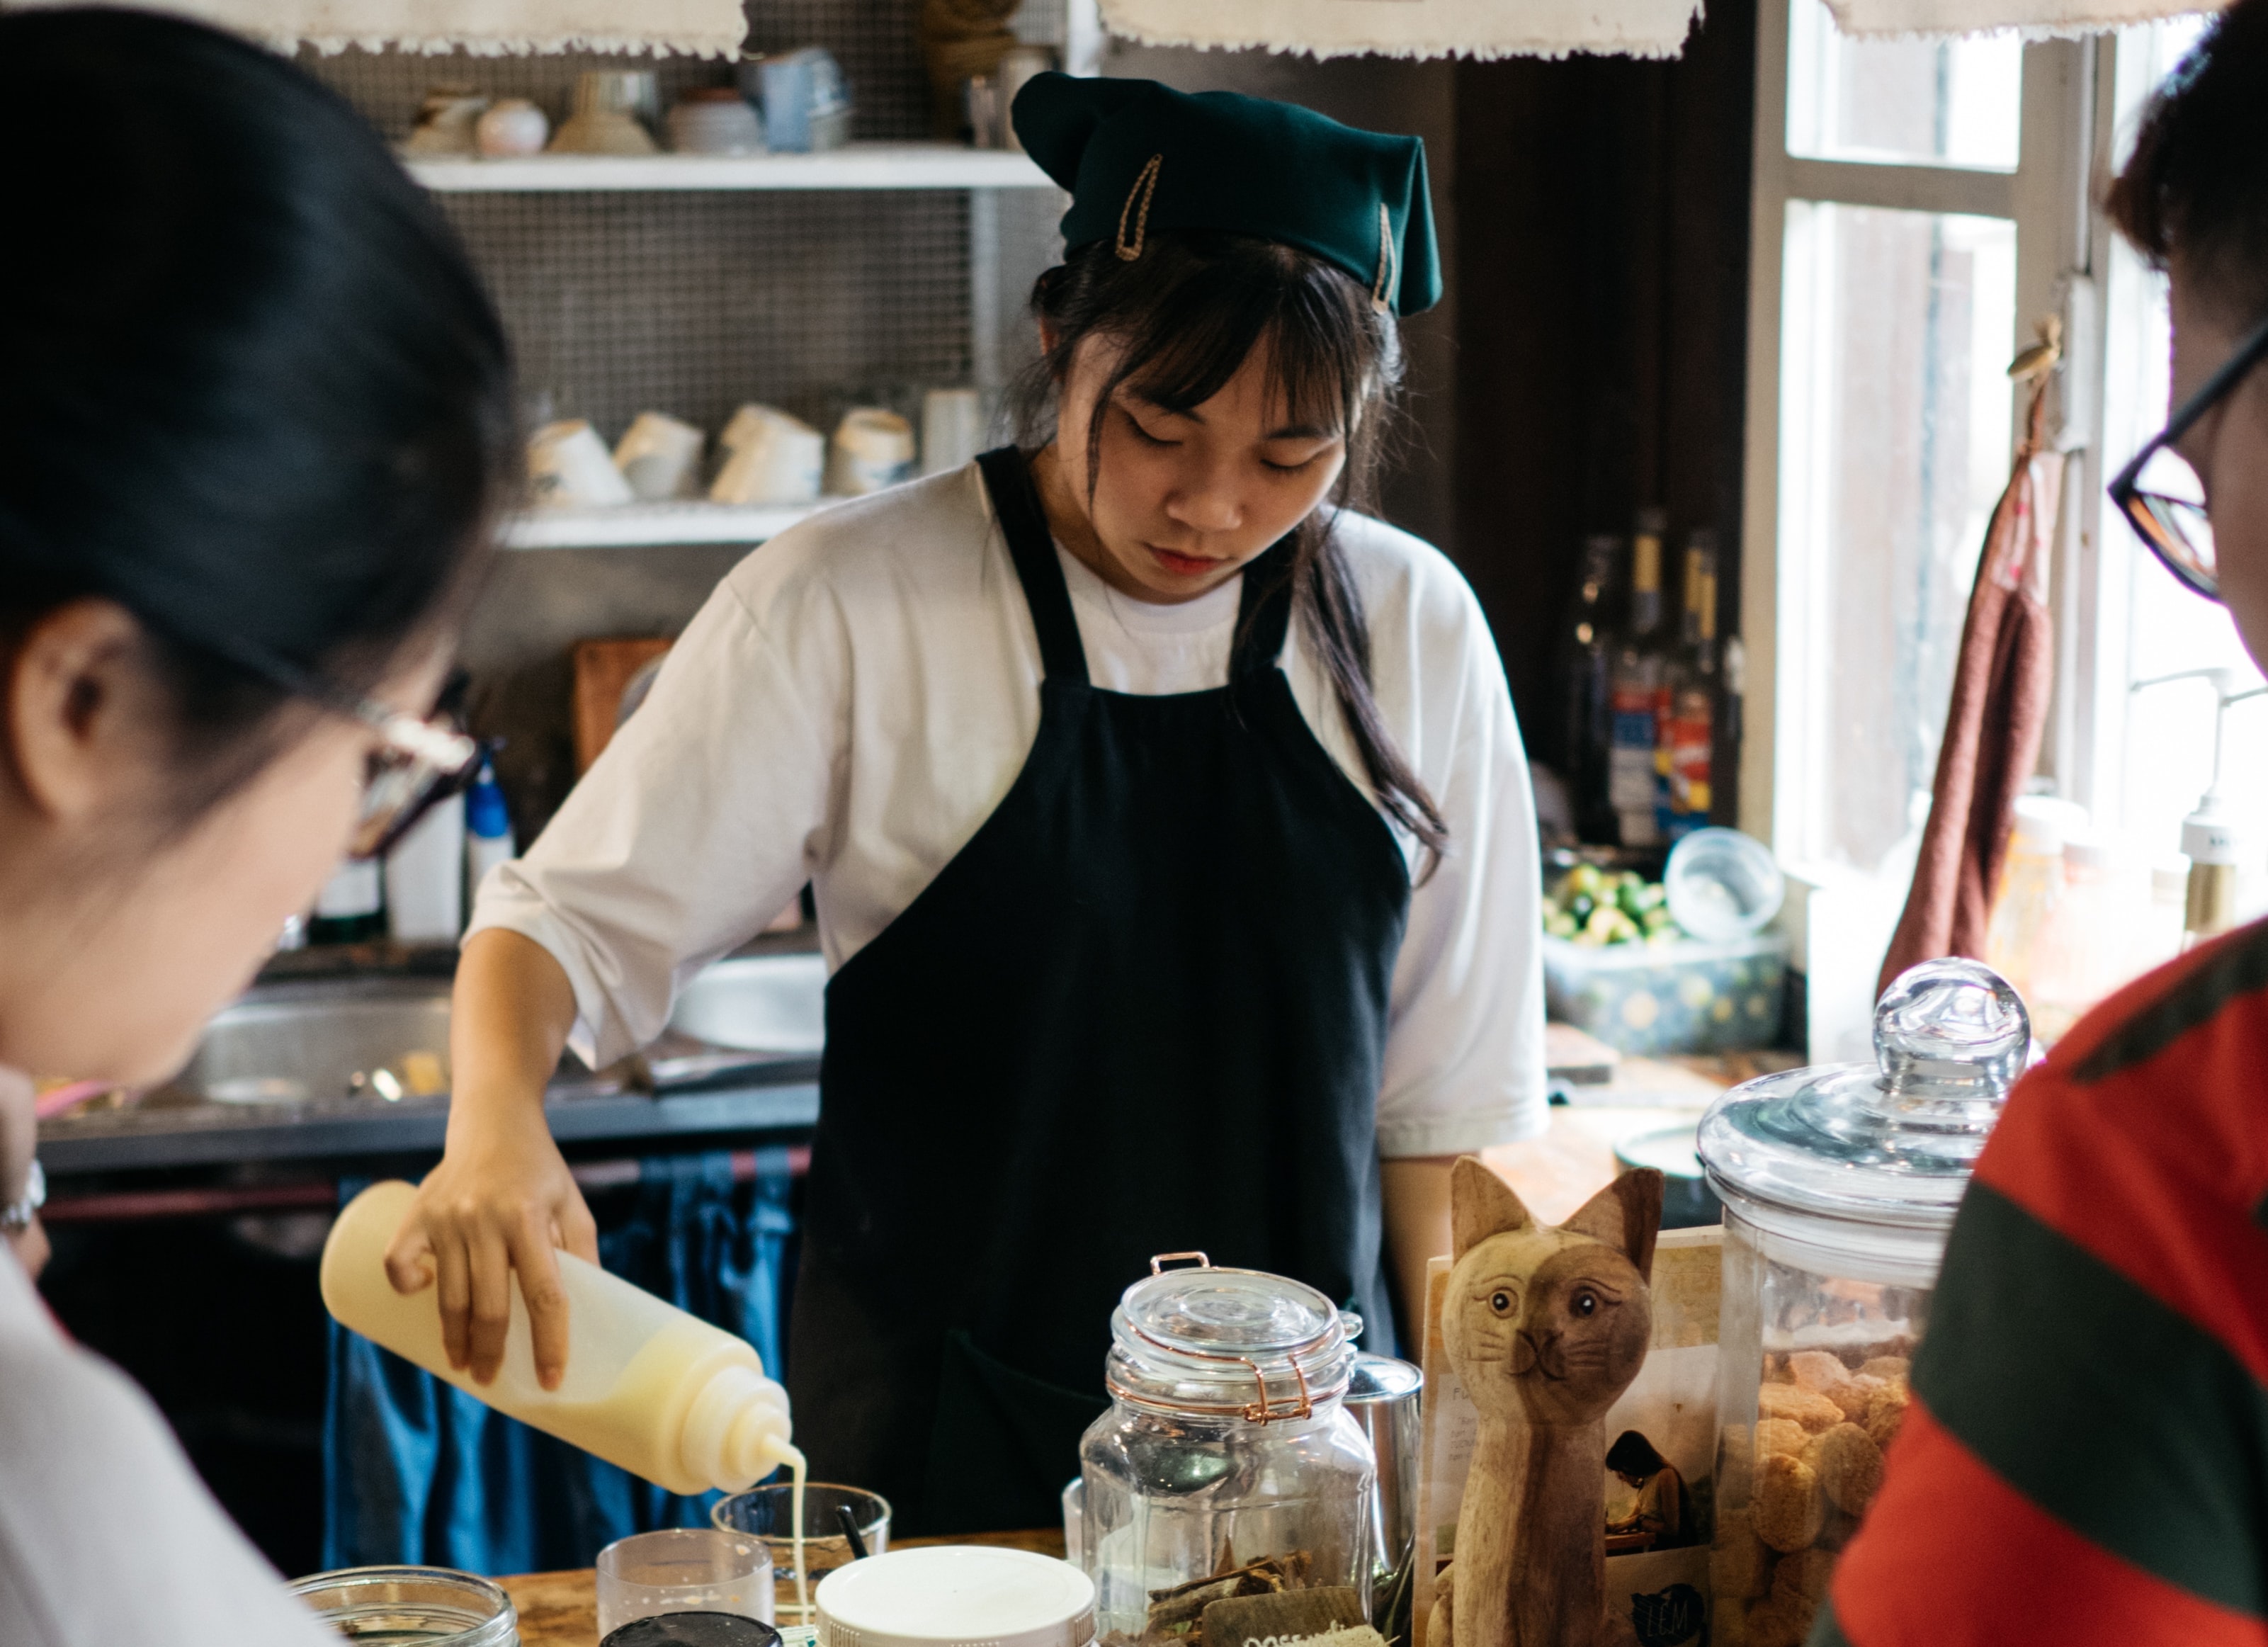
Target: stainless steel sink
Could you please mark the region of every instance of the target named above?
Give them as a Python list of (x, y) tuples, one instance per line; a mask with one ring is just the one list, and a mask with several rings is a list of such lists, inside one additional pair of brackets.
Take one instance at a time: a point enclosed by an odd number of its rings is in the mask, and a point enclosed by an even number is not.
[(723, 1047), (788, 1054), (815, 1054), (825, 1046), (824, 996), (827, 976), (823, 957), (815, 953), (746, 956), (717, 963), (698, 974), (680, 993), (668, 1026), (681, 1035)]
[(388, 1102), (446, 1094), (448, 1084), (449, 985), (441, 979), (361, 979), (261, 986), (215, 1016), (191, 1060), (169, 1085), (169, 1093), (180, 1098), (234, 1104), (296, 1104), (357, 1097)]

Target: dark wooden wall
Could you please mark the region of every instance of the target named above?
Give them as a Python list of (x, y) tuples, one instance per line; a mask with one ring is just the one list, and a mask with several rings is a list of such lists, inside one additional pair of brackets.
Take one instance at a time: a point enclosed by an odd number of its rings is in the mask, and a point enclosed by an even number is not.
[[(1628, 532), (1638, 508), (1656, 502), (1668, 509), (1674, 548), (1694, 526), (1714, 526), (1721, 535), (1720, 611), (1727, 629), (1737, 610), (1756, 0), (1709, 0), (1706, 17), (1674, 63), (1595, 57), (1459, 63), (1455, 81), (1455, 282), (1460, 291), (1456, 375), (1455, 552), (1492, 622), (1533, 753), (1556, 760), (1547, 712), (1551, 649), (1587, 532)], [(1720, 751), (1719, 801), (1730, 801), (1731, 765)]]

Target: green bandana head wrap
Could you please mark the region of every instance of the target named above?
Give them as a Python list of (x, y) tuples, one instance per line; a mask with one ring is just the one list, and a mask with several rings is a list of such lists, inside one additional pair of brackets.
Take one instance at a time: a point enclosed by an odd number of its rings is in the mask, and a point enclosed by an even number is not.
[(1073, 199), (1060, 227), (1068, 250), (1107, 240), (1122, 259), (1138, 260), (1149, 233), (1164, 229), (1206, 230), (1248, 235), (1296, 246), (1322, 257), (1364, 284), (1378, 305), (1406, 316), (1431, 307), (1442, 293), (1421, 139), (1352, 129), (1299, 106), (1223, 92), (1187, 94), (1148, 80), (1072, 77), (1050, 71), (1029, 80), (1012, 104), (1013, 128), (1027, 151)]

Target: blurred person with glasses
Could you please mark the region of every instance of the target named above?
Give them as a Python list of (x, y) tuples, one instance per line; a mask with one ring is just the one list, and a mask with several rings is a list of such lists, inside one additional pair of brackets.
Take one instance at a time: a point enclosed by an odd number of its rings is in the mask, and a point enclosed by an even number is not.
[[(1957, 1216), (1880, 1493), (1842, 1555), (1810, 1639), (1872, 1647), (2055, 1643), (2059, 1647), (2199, 1647), (2268, 1637), (2268, 923), (2228, 933), (2130, 986), (2088, 1015), (2014, 1089)], [(2188, 588), (2225, 603), (2256, 661), (2268, 649), (2268, 0), (2237, 0), (2156, 96), (2107, 207), (2120, 230), (2170, 277), (2174, 346), (2170, 423), (2111, 484), (2110, 494), (2144, 543)]]
[(200, 25), (132, 11), (52, 9), (0, 14), (0, 147), (37, 158), (0, 181), (8, 237), (0, 268), (0, 1642), (10, 1647), (315, 1647), (331, 1639), (219, 1509), (150, 1400), (114, 1367), (67, 1340), (38, 1297), (34, 1077), (71, 1076), (146, 1087), (180, 1067), (211, 1014), (249, 983), (288, 918), (306, 909), (342, 854), (379, 853), (473, 764), (474, 742), (430, 717), (498, 508), (518, 480), (507, 343), (454, 233), (369, 125), (287, 59)]

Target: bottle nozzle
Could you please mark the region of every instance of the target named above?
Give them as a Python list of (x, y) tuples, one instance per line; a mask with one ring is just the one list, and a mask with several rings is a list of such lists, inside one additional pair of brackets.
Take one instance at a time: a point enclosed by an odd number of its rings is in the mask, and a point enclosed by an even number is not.
[(687, 1415), (680, 1450), (688, 1472), (725, 1493), (742, 1492), (779, 1464), (802, 1459), (788, 1440), (792, 1427), (786, 1392), (778, 1384), (745, 1364), (721, 1368), (696, 1397)]

